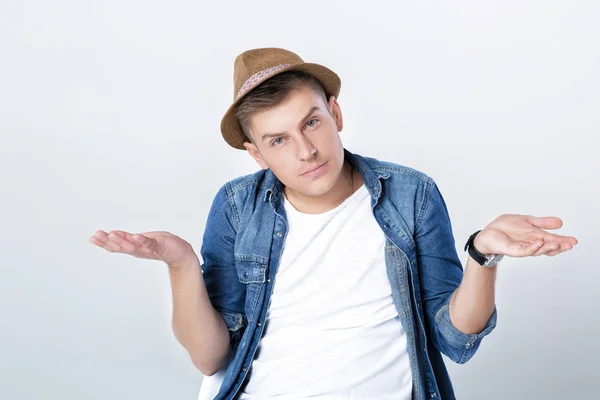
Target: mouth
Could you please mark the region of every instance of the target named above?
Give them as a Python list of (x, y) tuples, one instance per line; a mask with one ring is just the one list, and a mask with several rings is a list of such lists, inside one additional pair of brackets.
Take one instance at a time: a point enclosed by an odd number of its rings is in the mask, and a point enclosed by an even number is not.
[(327, 162), (324, 163), (318, 166), (312, 168), (302, 173), (300, 176), (308, 177), (312, 177), (320, 175), (324, 170), (327, 163)]

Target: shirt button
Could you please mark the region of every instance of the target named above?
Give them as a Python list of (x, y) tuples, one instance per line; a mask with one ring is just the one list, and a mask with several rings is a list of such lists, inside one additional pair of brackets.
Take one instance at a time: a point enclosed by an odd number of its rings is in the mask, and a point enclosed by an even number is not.
[(282, 237), (282, 233), (281, 232), (277, 232), (276, 235), (279, 239), (280, 238)]
[(436, 393), (431, 393), (431, 398), (436, 398), (436, 396), (437, 398)]
[(267, 279), (267, 283), (270, 283), (271, 280), (269, 279)]
[(384, 226), (385, 229), (389, 229), (390, 225), (389, 227), (389, 224), (385, 223)]
[(245, 372), (246, 372), (246, 368), (243, 368), (242, 371)]

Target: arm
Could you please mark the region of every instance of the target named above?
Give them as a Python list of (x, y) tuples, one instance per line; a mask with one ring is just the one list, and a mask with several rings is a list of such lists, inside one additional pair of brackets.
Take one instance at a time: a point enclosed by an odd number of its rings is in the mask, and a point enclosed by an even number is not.
[[(495, 327), (496, 316), (495, 308), (491, 317), (489, 315), (484, 324), (485, 328), (476, 334), (468, 334), (459, 330), (450, 319), (449, 308), (449, 302), (463, 279), (463, 267), (457, 253), (450, 219), (443, 197), (433, 180), (428, 179), (421, 202), (420, 212), (417, 218), (415, 239), (420, 292), (424, 313), (428, 339), (438, 350), (457, 363), (465, 363), (473, 356), (483, 337), (490, 333)], [(467, 297), (461, 295), (461, 301), (464, 305), (468, 301)]]
[[(415, 238), (421, 295), (430, 339), (435, 347), (455, 362), (464, 363), (474, 355), (483, 338), (495, 328), (497, 315), (494, 303), (496, 268), (487, 269), (479, 265), (469, 257), (464, 273), (457, 254), (450, 220), (445, 202), (435, 183), (429, 179), (426, 189), (420, 213), (418, 217)], [(484, 254), (503, 254), (514, 257), (546, 254), (552, 256), (569, 249), (577, 242), (575, 238), (549, 234), (541, 229), (556, 229), (563, 223), (555, 217), (540, 218), (520, 215), (503, 215), (484, 228), (475, 239), (475, 247)]]
[[(565, 251), (571, 250), (577, 242), (576, 238), (547, 233), (543, 229), (559, 229), (562, 225), (562, 221), (554, 217), (537, 217), (521, 215), (502, 215), (491, 223), (475, 237), (474, 247), (484, 254), (502, 254), (513, 257), (521, 257), (546, 255), (553, 256)], [(484, 268), (469, 256), (464, 276), (460, 285), (454, 293), (450, 302), (449, 314), (453, 325), (463, 333), (470, 334), (482, 331), (494, 310), (494, 286), (497, 266), (490, 268)]]
[(200, 253), (203, 260), (201, 268), (196, 256), (187, 268), (170, 273), (175, 303), (175, 296), (182, 301), (179, 311), (174, 307), (174, 330), (177, 325), (176, 335), (182, 335), (182, 343), (194, 361), (197, 354), (198, 360), (195, 364), (204, 374), (209, 376), (226, 366), (232, 354), (236, 350), (245, 328), (246, 322), (244, 305), (245, 301), (245, 285), (239, 281), (235, 264), (234, 249), (237, 224), (237, 219), (225, 184), (214, 197), (207, 220)]
[(186, 263), (179, 265), (170, 265), (169, 270), (173, 299), (173, 313), (172, 324), (175, 337), (188, 352), (193, 363), (204, 375), (210, 376), (225, 366), (231, 349), (228, 329), (222, 317), (213, 307), (209, 299), (198, 259), (194, 258)]
[(122, 231), (112, 231), (108, 233), (98, 230), (90, 240), (94, 244), (111, 252), (125, 253), (140, 258), (159, 260), (167, 264), (171, 281), (174, 305), (173, 314), (173, 327), (176, 338), (187, 350), (195, 366), (205, 375), (212, 375), (222, 367), (229, 352), (229, 336), (224, 321), (211, 304), (197, 257), (191, 245), (179, 237), (168, 232), (157, 231), (135, 234)]
[(245, 287), (239, 280), (235, 266), (234, 249), (236, 221), (226, 188), (224, 185), (213, 200), (206, 223), (201, 250), (203, 262), (202, 267), (195, 253), (184, 262), (175, 264), (169, 264), (169, 271), (173, 295), (173, 328), (176, 338), (186, 349), (195, 365), (204, 375), (209, 376), (226, 366), (241, 337), (245, 323), (244, 311)]
[(464, 275), (460, 284), (453, 294), (450, 301), (449, 308), (450, 319), (453, 325), (461, 332), (467, 334), (474, 334), (483, 331), (491, 317), (494, 311), (495, 301), (495, 282), (497, 266), (490, 268), (484, 268), (478, 264), (469, 256), (466, 266)]
[(202, 267), (191, 245), (181, 238), (168, 232), (157, 231), (134, 234), (119, 230), (108, 233), (99, 230), (90, 239), (91, 243), (108, 251), (127, 254), (140, 258), (164, 261), (168, 267), (174, 303), (172, 324), (176, 338), (187, 350), (195, 366), (205, 375), (212, 375), (227, 364), (228, 358), (242, 334), (245, 320), (243, 313), (244, 309), (245, 289), (238, 279), (234, 262), (235, 220), (225, 186), (215, 196), (206, 225), (201, 253), (204, 259)]

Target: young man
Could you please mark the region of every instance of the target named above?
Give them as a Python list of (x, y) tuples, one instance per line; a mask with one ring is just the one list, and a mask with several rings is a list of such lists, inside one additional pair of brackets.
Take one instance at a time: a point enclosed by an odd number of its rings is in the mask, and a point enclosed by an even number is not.
[(176, 336), (204, 376), (226, 369), (217, 399), (454, 399), (454, 393), (441, 354), (460, 364), (468, 361), (497, 323), (494, 296), (495, 266), (504, 255), (515, 257), (555, 255), (572, 248), (578, 240), (544, 231), (562, 227), (561, 219), (505, 214), (466, 240), (469, 257), (464, 272), (456, 250), (447, 208), (433, 179), (414, 169), (353, 154), (344, 148), (339, 134), (343, 127), (342, 111), (337, 101), (341, 81), (335, 73), (321, 65), (305, 63), (296, 54), (282, 49), (252, 49), (237, 56), (234, 67), (234, 101), (222, 120), (221, 129), (224, 139), (234, 148), (246, 150), (262, 168), (259, 172), (227, 182), (215, 196), (208, 218), (201, 251), (202, 265), (188, 242), (167, 232), (128, 233), (122, 231), (98, 232), (89, 240), (105, 249), (164, 261), (169, 267), (174, 299), (173, 328)]

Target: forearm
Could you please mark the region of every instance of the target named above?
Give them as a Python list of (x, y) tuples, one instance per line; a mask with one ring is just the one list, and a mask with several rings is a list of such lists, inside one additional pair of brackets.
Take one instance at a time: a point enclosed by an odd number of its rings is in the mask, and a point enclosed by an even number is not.
[(169, 266), (169, 272), (173, 297), (173, 330), (176, 338), (187, 350), (195, 366), (205, 375), (212, 375), (224, 366), (230, 351), (230, 341), (228, 329), (219, 313), (214, 309), (209, 299), (198, 259), (196, 257), (191, 261), (181, 266)]
[(452, 323), (457, 329), (466, 334), (479, 333), (484, 329), (494, 310), (495, 300), (495, 280), (497, 267), (489, 268), (483, 267), (469, 257), (466, 265), (464, 274), (461, 283), (452, 296), (449, 308), (450, 319)]

